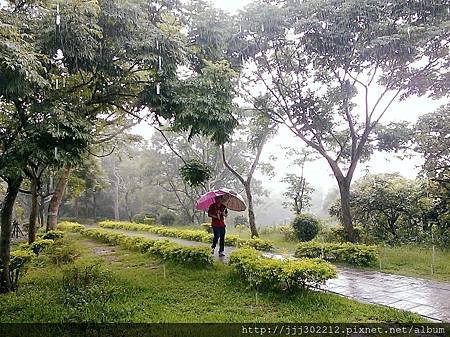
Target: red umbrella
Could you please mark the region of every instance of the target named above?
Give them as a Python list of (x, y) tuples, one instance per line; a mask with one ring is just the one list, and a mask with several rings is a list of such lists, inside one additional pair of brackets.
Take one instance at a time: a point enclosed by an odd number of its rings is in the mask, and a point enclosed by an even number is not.
[(225, 188), (221, 188), (221, 189), (210, 191), (201, 196), (197, 201), (196, 205), (196, 209), (200, 210), (207, 211), (209, 208), (215, 201), (217, 196), (223, 196), (221, 203), (229, 209), (236, 211), (245, 211), (246, 207), (244, 200), (239, 194), (232, 190)]

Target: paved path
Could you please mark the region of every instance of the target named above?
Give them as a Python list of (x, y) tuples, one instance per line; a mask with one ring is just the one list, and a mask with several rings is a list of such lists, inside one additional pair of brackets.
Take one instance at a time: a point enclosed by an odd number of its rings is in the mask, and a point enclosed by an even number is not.
[[(321, 289), (363, 302), (368, 303), (383, 305), (403, 310), (407, 310), (437, 321), (450, 322), (450, 284), (411, 277), (389, 274), (373, 271), (366, 271), (337, 266), (338, 276), (336, 279), (329, 280)], [(155, 239), (164, 238), (151, 233), (113, 229), (107, 229), (115, 232), (119, 232), (131, 236), (141, 236)], [(198, 245), (211, 246), (208, 244), (175, 238), (163, 237), (170, 241), (189, 246), (200, 246)], [(216, 250), (215, 259), (227, 262), (229, 255), (236, 247), (225, 247), (225, 258), (219, 258)], [(277, 254), (265, 253), (266, 256), (272, 258), (285, 258)]]

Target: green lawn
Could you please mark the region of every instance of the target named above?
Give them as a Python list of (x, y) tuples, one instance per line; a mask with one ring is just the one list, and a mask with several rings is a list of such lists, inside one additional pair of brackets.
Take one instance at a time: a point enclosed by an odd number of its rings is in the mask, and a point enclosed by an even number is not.
[[(7, 322), (217, 322), (397, 322), (418, 322), (424, 320), (413, 314), (379, 306), (363, 304), (334, 295), (308, 291), (304, 291), (292, 294), (267, 293), (258, 295), (257, 303), (255, 292), (247, 289), (231, 271), (228, 266), (218, 263), (208, 269), (190, 268), (169, 264), (164, 265), (146, 255), (128, 251), (83, 239), (77, 234), (70, 234), (59, 246), (64, 251), (78, 251), (80, 256), (75, 261), (63, 266), (56, 266), (49, 254), (39, 257), (29, 269), (26, 275), (22, 280), (19, 292), (0, 296), (0, 322)], [(75, 266), (91, 266), (95, 262), (101, 267), (92, 270)], [(80, 270), (89, 271), (80, 274)]]
[[(442, 281), (450, 282), (450, 250), (435, 250), (435, 261), (433, 271), (433, 275), (431, 271), (432, 257), (432, 249), (428, 247), (411, 246), (393, 247), (384, 247), (380, 247), (381, 272), (405, 275), (414, 276)], [(380, 270), (380, 265), (376, 269)]]

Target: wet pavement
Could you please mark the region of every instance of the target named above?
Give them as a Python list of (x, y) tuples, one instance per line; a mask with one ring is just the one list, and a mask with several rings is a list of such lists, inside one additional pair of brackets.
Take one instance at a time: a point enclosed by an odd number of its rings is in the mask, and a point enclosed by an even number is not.
[(437, 321), (450, 322), (450, 284), (411, 277), (389, 274), (373, 271), (363, 271), (342, 267), (338, 267), (338, 278), (330, 280), (321, 288), (328, 291), (342, 295), (349, 298), (364, 302), (383, 305), (403, 310), (407, 310), (432, 319)]
[[(436, 321), (450, 322), (450, 283), (439, 282), (417, 278), (383, 273), (375, 271), (367, 271), (338, 266), (337, 265), (338, 277), (330, 280), (324, 285), (320, 287), (321, 290), (328, 291), (352, 299), (362, 302), (387, 306), (398, 309), (410, 311)], [(141, 232), (113, 229), (106, 229), (111, 231), (118, 232), (131, 236), (139, 236), (157, 239), (164, 239), (184, 245), (189, 246), (210, 246), (210, 244), (169, 237), (163, 237), (146, 232)], [(217, 247), (214, 256), (216, 259), (225, 263), (228, 261), (229, 254), (236, 248), (227, 246), (225, 248), (225, 257), (219, 257)], [(266, 257), (278, 259), (286, 258), (291, 256), (269, 253), (264, 253)]]

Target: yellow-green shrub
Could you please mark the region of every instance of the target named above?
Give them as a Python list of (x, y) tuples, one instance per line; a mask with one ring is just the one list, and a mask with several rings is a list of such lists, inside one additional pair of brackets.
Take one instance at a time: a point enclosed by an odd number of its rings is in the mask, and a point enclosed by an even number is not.
[(86, 228), (85, 227), (85, 226), (81, 224), (74, 222), (62, 221), (64, 222), (59, 223), (57, 227), (57, 229), (63, 231), (67, 231), (78, 232)]
[(374, 265), (378, 260), (378, 251), (376, 246), (370, 246), (362, 244), (344, 243), (331, 243), (309, 242), (299, 243), (294, 256), (301, 258), (305, 257), (312, 258), (320, 257), (328, 261), (341, 262), (362, 266), (367, 266)]
[(331, 264), (320, 259), (281, 260), (277, 260), (263, 257), (260, 252), (252, 248), (241, 248), (231, 253), (229, 263), (240, 276), (252, 287), (259, 289), (295, 290), (296, 289), (321, 284), (330, 279), (336, 277), (336, 269)]
[(49, 239), (54, 240), (58, 239), (63, 238), (64, 234), (62, 231), (55, 230), (51, 230), (42, 235), (42, 239)]
[[(160, 226), (156, 226), (117, 221), (104, 221), (99, 223), (99, 227), (139, 231), (146, 231), (158, 235), (169, 237), (174, 237), (187, 240), (207, 243), (211, 242), (213, 235), (202, 230), (179, 229)], [(269, 250), (273, 249), (273, 245), (270, 241), (258, 238), (252, 239), (243, 239), (235, 235), (227, 235), (225, 238), (225, 245), (235, 246), (239, 247), (242, 246), (249, 246), (259, 250)]]
[(122, 246), (128, 249), (132, 249), (137, 250), (143, 253), (148, 252), (162, 259), (184, 264), (189, 264), (205, 266), (206, 265), (212, 265), (213, 261), (212, 257), (207, 247), (198, 247), (184, 246), (165, 240), (154, 240), (146, 238), (134, 237), (129, 237), (120, 233), (116, 233), (100, 229), (89, 229), (81, 231), (81, 234), (105, 243)]
[(29, 247), (33, 253), (34, 252), (37, 256), (38, 255), (46, 248), (54, 244), (54, 240), (48, 239), (38, 239), (32, 243)]
[[(17, 250), (11, 251), (10, 257), (9, 272), (9, 276), (11, 285), (13, 290), (16, 290), (18, 287), (18, 283), (21, 272), (23, 273), (25, 265), (36, 255), (29, 249), (19, 249)], [(0, 272), (3, 272), (3, 265), (0, 259)]]

